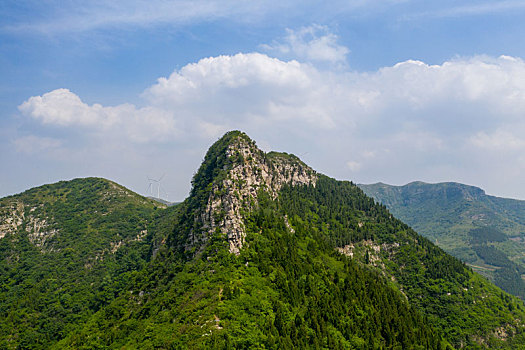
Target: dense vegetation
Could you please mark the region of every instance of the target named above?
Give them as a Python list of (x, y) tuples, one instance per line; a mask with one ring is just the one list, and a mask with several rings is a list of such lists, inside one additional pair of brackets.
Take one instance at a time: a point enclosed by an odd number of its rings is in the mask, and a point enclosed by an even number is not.
[[(189, 237), (202, 228), (201, 213), (211, 191), (226, 191), (217, 186), (233, 162), (244, 161), (239, 155), (225, 156), (226, 148), (240, 137), (254, 145), (243, 133), (228, 133), (212, 147), (194, 178), (191, 196), (178, 206), (166, 208), (103, 179), (82, 179), (45, 186), (0, 201), (0, 213), (9, 213), (15, 203), (23, 203), (24, 224), (0, 240), (0, 348), (63, 349), (139, 348), (144, 349), (211, 348), (282, 349), (305, 348), (330, 349), (383, 349), (516, 348), (525, 344), (525, 311), (521, 301), (501, 291), (390, 214), (386, 207), (376, 203), (350, 182), (342, 182), (320, 175), (315, 185), (284, 186), (275, 199), (261, 187), (256, 202), (243, 210), (247, 241), (238, 255), (230, 253), (227, 238), (220, 230), (198, 240)], [(283, 154), (261, 154), (270, 161), (276, 157), (300, 163), (295, 156)], [(45, 219), (48, 224), (35, 236), (34, 218)], [(473, 232), (486, 245), (494, 243)]]
[[(301, 222), (312, 229), (325, 233), (325, 237), (335, 246), (340, 246), (369, 239), (377, 246), (385, 247), (378, 256), (381, 260), (375, 264), (383, 273), (392, 276), (414, 306), (423, 311), (432, 322), (445, 332), (447, 339), (452, 340), (455, 345), (466, 344), (474, 345), (474, 335), (486, 337), (497, 322), (514, 323), (511, 315), (502, 310), (512, 310), (519, 309), (519, 314), (523, 316), (523, 307), (521, 303), (503, 294), (478, 276), (457, 259), (445, 253), (426, 239), (418, 235), (404, 223), (393, 218), (383, 205), (375, 203), (351, 183), (337, 181), (321, 176), (315, 188), (305, 188), (291, 187), (283, 194), (286, 203), (290, 203), (288, 215), (301, 218)], [(399, 249), (393, 249), (389, 251), (388, 247), (395, 243), (399, 244)], [(492, 338), (493, 346), (499, 342)], [(368, 256), (374, 251), (369, 249)]]
[[(70, 336), (59, 346), (81, 348), (111, 347), (118, 348), (124, 346), (146, 348), (263, 348), (286, 349), (307, 347), (333, 349), (354, 348), (358, 349), (401, 348), (439, 349), (447, 346), (439, 334), (420, 313), (410, 307), (402, 295), (375, 271), (362, 267), (351, 259), (337, 253), (317, 235), (304, 226), (291, 233), (284, 223), (277, 203), (267, 199), (248, 219), (248, 246), (238, 257), (229, 253), (224, 241), (216, 236), (198, 258), (185, 263), (165, 250), (165, 256), (158, 258), (134, 289), (97, 314), (80, 334)], [(140, 289), (149, 291), (140, 297)], [(164, 273), (159, 276), (159, 268)]]
[(482, 227), (480, 228), (472, 229), (469, 233), (471, 237), (472, 248), (480, 259), (487, 265), (496, 267), (493, 273), (495, 284), (504, 290), (525, 300), (525, 283), (521, 277), (525, 272), (525, 267), (519, 265), (510, 260), (503, 252), (490, 243), (503, 242), (509, 239), (500, 231), (490, 227)]
[(521, 277), (525, 269), (525, 201), (494, 197), (487, 195), (479, 188), (456, 183), (429, 184), (420, 182), (414, 182), (403, 186), (392, 186), (380, 183), (371, 185), (359, 185), (366, 193), (385, 205), (395, 215), (448, 252), (464, 261), (477, 271), (490, 279), (506, 291), (521, 297), (525, 297), (525, 285)]
[(508, 238), (504, 233), (499, 230), (492, 227), (479, 227), (468, 231), (471, 238), (471, 244), (476, 245), (488, 243), (493, 242), (505, 242)]
[[(46, 348), (63, 337), (88, 319), (91, 315), (111, 301), (136, 271), (142, 269), (149, 259), (151, 235), (145, 234), (145, 230), (152, 224), (156, 216), (156, 204), (104, 179), (89, 178), (43, 186), (27, 191), (20, 195), (5, 198), (0, 201), (0, 208), (10, 208), (12, 203), (23, 203), (24, 222), (22, 228), (15, 234), (9, 234), (0, 240), (0, 341), (0, 348)], [(30, 224), (36, 220), (45, 221), (50, 224), (42, 229), (44, 237), (55, 230), (59, 232), (42, 242), (30, 242), (36, 227)]]

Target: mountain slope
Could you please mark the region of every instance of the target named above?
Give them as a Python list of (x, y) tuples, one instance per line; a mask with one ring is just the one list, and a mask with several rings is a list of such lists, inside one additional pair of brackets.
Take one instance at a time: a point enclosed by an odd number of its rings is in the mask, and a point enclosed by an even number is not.
[(0, 348), (46, 348), (69, 332), (114, 298), (115, 293), (134, 271), (141, 269), (149, 258), (152, 236), (147, 232), (157, 216), (156, 211), (158, 204), (142, 197), (108, 180), (93, 178), (87, 178), (47, 185), (32, 189), (21, 194), (0, 199), (0, 320)]
[(385, 205), (395, 215), (410, 225), (417, 231), (435, 242), (448, 252), (468, 263), (476, 270), (492, 280), (503, 289), (525, 299), (525, 284), (521, 278), (525, 272), (525, 201), (501, 198), (487, 195), (479, 188), (456, 183), (427, 184), (420, 182), (414, 182), (403, 186), (393, 186), (380, 183), (369, 185), (359, 185), (363, 191)]
[[(165, 278), (158, 284), (141, 284), (134, 287), (131, 294), (143, 293), (142, 299), (121, 299), (115, 302), (130, 311), (113, 316), (103, 311), (78, 335), (68, 338), (62, 345), (79, 346), (93, 339), (95, 333), (104, 346), (113, 344), (113, 339), (120, 339), (118, 346), (176, 346), (205, 347), (216, 346), (288, 348), (303, 341), (309, 346), (366, 348), (399, 346), (429, 348), (444, 346), (449, 341), (457, 347), (498, 346), (511, 347), (520, 342), (524, 316), (522, 303), (487, 282), (389, 214), (384, 207), (376, 204), (351, 183), (336, 181), (315, 173), (296, 158), (285, 154), (264, 154), (243, 133), (233, 132), (228, 134), (211, 147), (193, 181), (194, 186), (190, 197), (183, 204), (173, 232), (143, 281), (150, 281), (162, 271), (172, 271), (173, 279)], [(140, 329), (149, 335), (138, 338), (130, 329)], [(382, 313), (385, 307), (403, 311)], [(108, 328), (115, 332), (104, 337)], [(404, 298), (408, 305), (399, 304)]]
[[(228, 133), (211, 147), (194, 178), (192, 191), (185, 201), (173, 208), (155, 210), (147, 199), (136, 207), (129, 206), (115, 222), (125, 221), (146, 211), (141, 231), (146, 226), (147, 234), (139, 248), (124, 244), (117, 247), (114, 254), (120, 257), (120, 250), (129, 246), (123, 253), (144, 252), (138, 265), (131, 259), (118, 264), (125, 274), (114, 274), (113, 280), (103, 279), (95, 290), (106, 292), (104, 301), (83, 314), (45, 344), (32, 344), (32, 348), (81, 349), (108, 348), (315, 348), (354, 348), (358, 349), (403, 348), (425, 349), (498, 347), (513, 348), (525, 344), (524, 331), (525, 311), (521, 301), (501, 291), (392, 216), (384, 206), (376, 204), (351, 182), (340, 182), (317, 173), (294, 156), (283, 153), (264, 153), (243, 133), (235, 131)], [(8, 348), (25, 347), (14, 323), (4, 326), (0, 344)], [(34, 298), (37, 304), (49, 308), (47, 289)], [(28, 235), (23, 228), (0, 239)], [(17, 312), (16, 302), (7, 300), (1, 304)], [(12, 283), (2, 290), (14, 295), (16, 287)], [(27, 322), (34, 330), (42, 333), (38, 323)], [(52, 319), (53, 313), (41, 314), (41, 320)], [(84, 222), (81, 215), (74, 218), (79, 226)], [(2, 259), (8, 265), (12, 262), (2, 254)], [(16, 273), (20, 266), (9, 266)], [(63, 288), (55, 294), (65, 295)]]
[(315, 188), (319, 176), (294, 156), (275, 153), (263, 154), (245, 134), (232, 131), (211, 147), (193, 181), (194, 187), (189, 198), (182, 204), (175, 228), (149, 269), (145, 270), (141, 281), (106, 309), (100, 311), (82, 331), (65, 339), (58, 347), (174, 347), (205, 348), (214, 347), (269, 348), (313, 347), (334, 348), (399, 347), (436, 348), (446, 344), (421, 313), (411, 307), (400, 293), (375, 271), (363, 267), (337, 252), (322, 232), (313, 231), (286, 218), (287, 207), (278, 199), (286, 188)]

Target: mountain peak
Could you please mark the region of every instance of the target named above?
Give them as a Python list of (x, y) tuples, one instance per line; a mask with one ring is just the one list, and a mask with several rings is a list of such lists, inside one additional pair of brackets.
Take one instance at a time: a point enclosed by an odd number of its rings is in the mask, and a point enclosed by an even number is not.
[(244, 133), (240, 131), (230, 131), (211, 146), (207, 153), (201, 166), (193, 179), (193, 186), (191, 196), (200, 213), (194, 213), (199, 229), (192, 230), (187, 248), (192, 248), (198, 246), (207, 241), (210, 236), (218, 232), (226, 237), (230, 246), (230, 252), (238, 254), (244, 242), (245, 230), (241, 211), (257, 206), (259, 196), (264, 192), (274, 199), (283, 185), (315, 185), (317, 178), (317, 173), (301, 161), (298, 157), (285, 153), (271, 152), (267, 154), (259, 149), (254, 142)]
[(244, 153), (257, 153), (262, 152), (256, 146), (254, 141), (249, 138), (245, 133), (236, 130), (228, 132), (218, 140), (209, 148), (201, 165), (194, 177), (192, 181), (192, 196), (197, 195), (199, 190), (206, 187), (213, 182), (215, 178), (231, 168), (234, 162), (241, 161), (239, 156)]

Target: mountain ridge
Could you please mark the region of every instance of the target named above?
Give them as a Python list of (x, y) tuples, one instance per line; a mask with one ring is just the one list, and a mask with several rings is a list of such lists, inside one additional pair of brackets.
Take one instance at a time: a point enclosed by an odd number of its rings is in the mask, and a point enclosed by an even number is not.
[[(377, 204), (352, 182), (335, 180), (316, 172), (293, 155), (262, 152), (246, 134), (236, 131), (227, 134), (211, 146), (192, 181), (192, 190), (186, 201), (167, 209), (138, 195), (124, 196), (120, 202), (100, 195), (112, 185), (101, 182), (102, 191), (95, 191), (90, 179), (50, 187), (41, 194), (37, 189), (35, 198), (41, 200), (45, 194), (57, 202), (66, 201), (69, 206), (49, 207), (62, 233), (52, 237), (72, 243), (59, 251), (41, 252), (28, 240), (27, 224), (0, 239), (0, 316), (10, 321), (0, 325), (0, 346), (8, 348), (24, 347), (64, 349), (69, 348), (332, 348), (407, 348), (422, 349), (512, 347), (525, 344), (525, 308), (521, 301), (501, 291), (390, 214), (385, 206)], [(47, 257), (56, 264), (55, 271), (42, 269), (35, 272), (14, 262), (12, 256), (29, 253), (32, 262)], [(98, 249), (108, 249), (102, 259), (84, 260)], [(138, 240), (131, 239), (144, 230), (145, 234)], [(83, 243), (100, 236), (91, 246)], [(64, 208), (71, 211), (58, 215)]]
[[(414, 182), (403, 186), (394, 186), (383, 184), (359, 185), (366, 193), (385, 205), (396, 215), (412, 226), (419, 232), (437, 243), (450, 253), (472, 265), (476, 270), (497, 283), (506, 290), (521, 297), (525, 297), (525, 286), (521, 277), (525, 271), (525, 201), (504, 198), (488, 195), (481, 189), (473, 186), (450, 182), (446, 183), (430, 184), (419, 182)], [(492, 231), (495, 239), (480, 241), (475, 237), (481, 228)]]

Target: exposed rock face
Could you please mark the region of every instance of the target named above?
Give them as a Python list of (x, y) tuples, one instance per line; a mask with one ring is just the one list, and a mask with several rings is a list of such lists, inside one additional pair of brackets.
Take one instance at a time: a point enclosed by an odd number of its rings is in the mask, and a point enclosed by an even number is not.
[(36, 217), (30, 216), (28, 218), (28, 222), (26, 225), (26, 231), (28, 231), (28, 237), (30, 242), (41, 248), (43, 248), (47, 240), (54, 236), (58, 233), (58, 230), (50, 228), (48, 223), (46, 219), (40, 219)]
[(50, 227), (48, 218), (39, 217), (35, 212), (38, 207), (27, 207), (22, 201), (15, 201), (0, 209), (0, 238), (4, 237), (8, 234), (15, 234), (22, 229), (27, 232), (29, 241), (40, 248), (42, 248), (47, 240), (57, 234), (57, 230)]
[(24, 204), (21, 202), (11, 202), (10, 205), (0, 208), (0, 238), (2, 238), (8, 234), (15, 234), (22, 225), (24, 221)]
[(363, 257), (367, 251), (369, 256), (369, 261), (372, 265), (377, 266), (382, 265), (381, 260), (381, 253), (391, 256), (396, 253), (397, 250), (400, 246), (400, 244), (396, 242), (389, 244), (386, 243), (378, 244), (371, 240), (365, 240), (349, 244), (342, 247), (336, 247), (336, 250), (340, 253), (352, 257), (356, 255)]
[[(272, 153), (266, 154), (257, 148), (253, 142), (246, 135), (242, 134), (229, 143), (226, 149), (226, 155), (229, 165), (225, 166), (226, 176), (220, 181), (213, 183), (206, 206), (198, 219), (202, 224), (204, 240), (210, 235), (219, 231), (226, 236), (230, 246), (230, 253), (239, 254), (239, 250), (243, 246), (246, 233), (244, 224), (243, 213), (246, 209), (254, 208), (257, 204), (258, 196), (261, 190), (269, 194), (271, 198), (276, 199), (279, 191), (284, 184), (297, 185), (310, 185), (315, 186), (317, 179), (317, 174), (293, 155)], [(190, 244), (195, 243), (196, 239), (202, 239), (197, 232)]]

